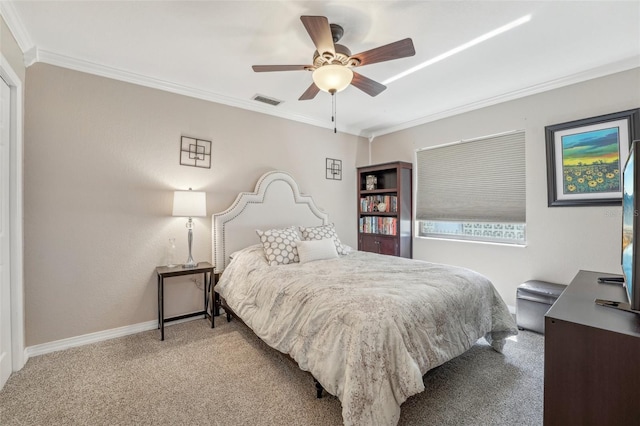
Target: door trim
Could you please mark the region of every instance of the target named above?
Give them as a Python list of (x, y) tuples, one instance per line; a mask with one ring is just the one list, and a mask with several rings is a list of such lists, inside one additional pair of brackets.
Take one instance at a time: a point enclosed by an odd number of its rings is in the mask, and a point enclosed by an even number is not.
[(24, 286), (23, 261), (23, 147), (23, 111), (24, 87), (22, 82), (4, 55), (0, 53), (0, 75), (9, 85), (11, 92), (10, 172), (10, 218), (11, 274), (10, 278), (11, 302), (12, 363), (13, 371), (19, 371), (26, 363), (25, 348)]

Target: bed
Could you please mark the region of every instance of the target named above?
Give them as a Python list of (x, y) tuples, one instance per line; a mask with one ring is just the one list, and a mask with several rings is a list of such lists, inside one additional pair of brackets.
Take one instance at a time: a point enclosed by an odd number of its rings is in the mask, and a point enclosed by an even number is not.
[[(307, 262), (302, 250), (306, 243), (299, 242), (301, 261), (270, 266), (272, 256), (258, 238), (256, 230), (279, 232), (292, 227), (302, 227), (302, 235), (317, 238), (310, 230), (332, 230), (328, 216), (316, 206), (311, 197), (302, 195), (293, 177), (285, 172), (274, 171), (265, 174), (259, 179), (254, 192), (241, 193), (227, 210), (212, 216), (214, 265), (223, 272), (215, 290), (220, 296), (226, 310), (239, 318), (270, 346), (290, 356), (327, 391), (341, 400), (344, 425), (394, 425), (398, 423), (401, 405), (408, 397), (424, 390), (423, 374), (464, 352), (483, 336), (496, 351), (501, 351), (507, 337), (517, 334), (517, 328), (504, 302), (486, 277), (465, 268), (349, 250), (333, 233), (336, 252), (348, 253)], [(315, 241), (310, 244), (327, 247), (327, 241)]]

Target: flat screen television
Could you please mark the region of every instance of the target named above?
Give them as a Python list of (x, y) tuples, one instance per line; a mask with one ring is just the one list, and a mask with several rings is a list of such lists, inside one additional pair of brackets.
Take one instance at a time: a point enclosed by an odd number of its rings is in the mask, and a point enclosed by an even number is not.
[[(640, 159), (640, 140), (636, 140), (630, 145), (629, 155), (622, 172), (622, 181), (623, 185), (622, 198), (622, 230), (621, 263), (623, 275), (622, 280), (628, 302), (613, 301), (596, 299), (596, 303), (605, 306), (640, 313), (640, 250), (635, 250), (634, 246), (640, 243), (640, 222), (639, 218), (640, 206), (640, 171), (635, 165), (637, 155)], [(616, 282), (617, 278), (600, 278), (601, 282)]]
[(638, 168), (635, 165), (635, 157), (639, 155), (640, 141), (635, 141), (631, 144), (629, 156), (625, 164), (622, 175), (623, 191), (622, 250), (621, 261), (626, 293), (631, 310), (640, 311), (640, 259), (638, 250), (634, 250), (634, 245), (640, 242), (640, 224), (638, 215), (639, 210), (640, 192), (638, 198), (635, 194), (640, 188), (640, 176)]

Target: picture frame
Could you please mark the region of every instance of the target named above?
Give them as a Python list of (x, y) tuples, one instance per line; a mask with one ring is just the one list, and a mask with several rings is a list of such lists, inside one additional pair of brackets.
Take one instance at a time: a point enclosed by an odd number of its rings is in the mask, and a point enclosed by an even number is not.
[(326, 158), (326, 173), (325, 177), (329, 180), (342, 180), (342, 161), (338, 159)]
[(179, 165), (211, 169), (211, 141), (185, 136), (181, 136), (180, 147), (180, 158)]
[(640, 136), (640, 108), (546, 126), (545, 130), (547, 170), (548, 207), (569, 206), (600, 206), (621, 205), (622, 195), (622, 176), (621, 171), (627, 158), (631, 142)]

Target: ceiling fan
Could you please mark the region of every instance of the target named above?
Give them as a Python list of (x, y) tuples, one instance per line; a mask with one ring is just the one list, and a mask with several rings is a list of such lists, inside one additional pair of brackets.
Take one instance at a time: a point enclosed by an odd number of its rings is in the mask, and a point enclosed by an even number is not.
[(313, 58), (313, 65), (255, 65), (251, 68), (256, 72), (291, 71), (301, 70), (312, 71), (313, 82), (298, 100), (306, 100), (313, 99), (320, 90), (333, 94), (345, 89), (350, 84), (356, 87), (371, 96), (376, 96), (386, 89), (386, 86), (353, 71), (357, 67), (412, 56), (416, 53), (411, 38), (405, 39), (353, 55), (347, 47), (337, 43), (344, 33), (343, 28), (336, 24), (330, 24), (325, 16), (301, 16), (301, 20), (316, 47)]

